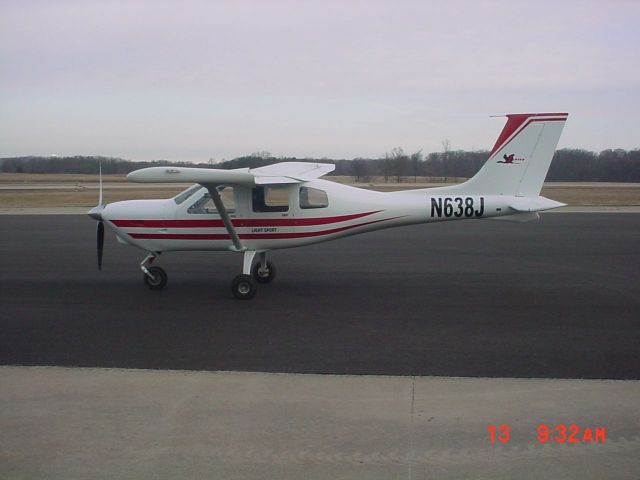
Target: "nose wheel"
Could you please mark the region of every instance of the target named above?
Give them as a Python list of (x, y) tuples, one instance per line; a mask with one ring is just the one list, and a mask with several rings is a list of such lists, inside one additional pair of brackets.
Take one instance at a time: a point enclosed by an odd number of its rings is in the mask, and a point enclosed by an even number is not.
[(163, 289), (166, 285), (168, 278), (165, 270), (159, 267), (151, 267), (147, 268), (148, 272), (143, 275), (143, 279), (145, 284), (149, 289), (154, 290), (159, 290)]
[(166, 286), (168, 278), (165, 270), (160, 267), (154, 266), (155, 267), (150, 266), (160, 253), (149, 253), (140, 264), (140, 268), (144, 274), (143, 277), (144, 284), (151, 290), (161, 290)]

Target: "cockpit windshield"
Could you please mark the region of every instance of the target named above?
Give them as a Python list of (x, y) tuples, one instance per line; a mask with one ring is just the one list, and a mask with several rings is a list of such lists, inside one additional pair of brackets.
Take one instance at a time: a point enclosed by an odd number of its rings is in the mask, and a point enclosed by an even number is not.
[(179, 205), (181, 204), (187, 199), (197, 192), (202, 188), (203, 188), (201, 185), (197, 184), (188, 188), (173, 198), (176, 204)]

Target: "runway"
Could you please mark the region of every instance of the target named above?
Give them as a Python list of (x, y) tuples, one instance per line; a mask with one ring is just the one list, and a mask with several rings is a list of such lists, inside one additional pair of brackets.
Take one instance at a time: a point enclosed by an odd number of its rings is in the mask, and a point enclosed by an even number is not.
[(137, 266), (144, 252), (116, 243), (112, 235), (107, 235), (103, 272), (97, 272), (95, 256), (95, 222), (83, 215), (0, 216), (0, 305), (0, 363), (6, 365), (34, 365), (310, 373), (511, 377), (640, 379), (640, 214), (568, 214), (544, 215), (540, 221), (526, 224), (480, 221), (418, 226), (378, 232), (305, 248), (272, 252), (270, 257), (278, 264), (278, 277), (272, 285), (263, 286), (251, 302), (235, 301), (229, 290), (230, 280), (241, 270), (241, 256), (228, 253), (168, 253), (158, 261), (169, 273), (169, 286), (160, 293), (146, 290)]

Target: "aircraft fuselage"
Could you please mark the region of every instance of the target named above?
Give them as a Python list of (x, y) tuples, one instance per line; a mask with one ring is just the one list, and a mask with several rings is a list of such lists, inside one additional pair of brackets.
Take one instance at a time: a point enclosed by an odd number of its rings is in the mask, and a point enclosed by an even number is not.
[[(303, 183), (279, 186), (277, 206), (256, 209), (254, 188), (236, 185), (233, 190), (233, 207), (229, 209), (229, 215), (241, 241), (247, 250), (267, 250), (297, 247), (377, 230), (406, 225), (454, 220), (487, 218), (518, 213), (509, 206), (516, 197), (497, 195), (467, 195), (446, 191), (439, 188), (397, 192), (379, 192), (348, 186), (326, 180), (319, 179)], [(102, 213), (104, 221), (116, 234), (119, 240), (147, 251), (155, 252), (189, 250), (230, 250), (234, 246), (219, 214), (215, 211), (192, 208), (208, 193), (205, 187), (198, 188), (190, 197), (178, 204), (175, 199), (157, 200), (135, 200), (112, 203), (106, 206)], [(320, 204), (304, 207), (301, 196), (304, 188), (327, 194)]]

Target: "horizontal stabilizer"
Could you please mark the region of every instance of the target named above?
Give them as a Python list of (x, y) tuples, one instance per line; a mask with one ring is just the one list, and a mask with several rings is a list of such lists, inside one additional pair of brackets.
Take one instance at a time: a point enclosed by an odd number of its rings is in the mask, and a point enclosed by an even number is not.
[(547, 210), (565, 206), (566, 204), (559, 202), (540, 196), (536, 197), (517, 197), (512, 199), (509, 203), (509, 208), (517, 212), (534, 212)]

